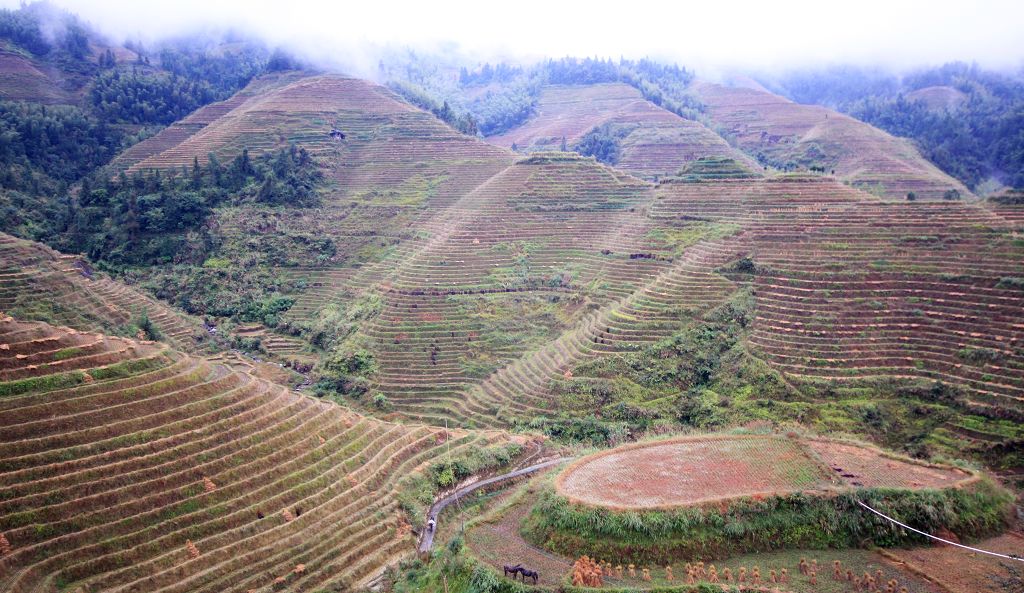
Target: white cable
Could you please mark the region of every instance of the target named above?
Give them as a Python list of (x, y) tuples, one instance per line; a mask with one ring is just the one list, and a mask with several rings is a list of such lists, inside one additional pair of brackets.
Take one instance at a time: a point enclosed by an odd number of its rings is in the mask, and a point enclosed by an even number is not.
[(861, 501), (857, 501), (858, 504), (875, 514), (891, 522), (904, 528), (932, 539), (940, 541), (946, 544), (962, 548), (976, 552), (1013, 560), (1024, 562), (1024, 558), (1013, 554), (1009, 555), (980, 549), (964, 545), (932, 535), (911, 527), (892, 518), (872, 508)]

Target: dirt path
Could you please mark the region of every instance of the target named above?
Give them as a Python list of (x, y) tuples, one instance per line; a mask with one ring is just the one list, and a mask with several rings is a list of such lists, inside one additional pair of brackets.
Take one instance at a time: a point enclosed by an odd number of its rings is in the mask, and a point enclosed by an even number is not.
[[(1000, 587), (993, 577), (1007, 577), (1005, 566), (1010, 565), (1018, 569), (1024, 569), (1023, 563), (1010, 561), (949, 546), (940, 545), (910, 549), (894, 549), (887, 552), (895, 561), (901, 561), (910, 569), (928, 576), (937, 583), (943, 591), (955, 593), (994, 593), (1008, 590)], [(1015, 532), (1008, 532), (1002, 535), (971, 544), (983, 549), (1009, 554), (1024, 554), (1024, 536)]]
[[(418, 551), (423, 554), (431, 549), (436, 529), (437, 519), (442, 510), (460, 498), (478, 489), (503, 481), (525, 475), (568, 461), (571, 457), (562, 457), (557, 459), (551, 460), (536, 464), (511, 472), (483, 480), (458, 489), (453, 493), (435, 502), (431, 507), (427, 516), (427, 525), (424, 526)], [(427, 528), (432, 520), (436, 524), (434, 529)]]
[(552, 554), (534, 546), (523, 539), (519, 532), (521, 524), (533, 506), (528, 500), (522, 500), (492, 522), (483, 523), (473, 528), (467, 533), (466, 540), (467, 545), (480, 560), (493, 568), (501, 575), (503, 565), (520, 564), (539, 573), (538, 585), (550, 587), (559, 585), (572, 568), (572, 562), (566, 558)]

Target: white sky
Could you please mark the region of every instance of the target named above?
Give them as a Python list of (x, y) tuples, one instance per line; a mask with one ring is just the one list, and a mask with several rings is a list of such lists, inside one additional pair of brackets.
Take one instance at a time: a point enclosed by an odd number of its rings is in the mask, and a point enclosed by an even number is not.
[[(129, 37), (152, 39), (209, 26), (237, 28), (316, 57), (328, 57), (342, 64), (357, 64), (369, 45), (386, 43), (424, 48), (449, 40), (480, 61), (501, 56), (551, 56), (654, 57), (676, 61), (707, 75), (720, 68), (775, 68), (845, 62), (903, 68), (956, 60), (975, 61), (990, 68), (1020, 68), (1024, 63), (1024, 0), (973, 0), (914, 2), (898, 0), (865, 0), (846, 2), (819, 0), (759, 1), (715, 0), (659, 2), (623, 0), (614, 3), (561, 0), (505, 0), (501, 2), (349, 0), (334, 1), (281, 0), (53, 0), (119, 40)], [(0, 0), (0, 5), (16, 7), (20, 0)]]

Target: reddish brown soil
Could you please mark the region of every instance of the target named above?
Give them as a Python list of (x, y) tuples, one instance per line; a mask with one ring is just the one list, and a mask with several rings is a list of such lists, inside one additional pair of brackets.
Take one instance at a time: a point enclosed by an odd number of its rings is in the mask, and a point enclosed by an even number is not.
[(808, 441), (812, 450), (844, 480), (851, 485), (869, 487), (914, 488), (942, 488), (950, 486), (971, 477), (968, 472), (949, 467), (942, 467), (911, 463), (883, 455), (880, 451), (848, 444), (821, 440)]
[(557, 492), (578, 503), (622, 509), (652, 509), (694, 504), (713, 500), (801, 491), (835, 490), (851, 487), (932, 488), (950, 487), (975, 479), (971, 473), (952, 467), (921, 463), (889, 455), (875, 448), (852, 443), (765, 435), (720, 435), (683, 438), (623, 447), (583, 458), (565, 470), (556, 481)]
[(643, 446), (616, 450), (584, 459), (565, 471), (556, 483), (560, 492), (572, 499), (587, 504), (624, 508), (647, 508), (676, 506), (717, 499), (777, 492), (820, 489), (831, 485), (829, 477), (820, 465), (808, 457), (797, 442), (779, 437), (734, 437), (712, 438), (697, 438), (654, 443)]
[[(1000, 587), (993, 577), (1006, 577), (1008, 573), (1004, 566), (1012, 563), (1017, 569), (1024, 569), (1023, 563), (971, 552), (951, 546), (927, 547), (908, 550), (896, 550), (889, 552), (892, 557), (902, 561), (910, 569), (926, 575), (950, 593), (975, 593), (1004, 592), (1013, 590)], [(1006, 554), (1024, 554), (1024, 537), (1014, 532), (974, 543), (974, 547)]]

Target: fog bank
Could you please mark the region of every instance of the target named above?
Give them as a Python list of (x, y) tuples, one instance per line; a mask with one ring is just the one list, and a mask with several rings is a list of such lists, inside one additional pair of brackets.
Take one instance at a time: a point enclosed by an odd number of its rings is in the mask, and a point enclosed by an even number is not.
[[(473, 62), (513, 57), (524, 60), (544, 56), (651, 57), (691, 67), (704, 75), (731, 69), (766, 70), (845, 63), (878, 66), (898, 70), (962, 59), (995, 69), (1018, 69), (1024, 61), (1024, 4), (1018, 0), (903, 2), (868, 0), (857, 3), (823, 3), (819, 1), (697, 3), (625, 2), (613, 4), (527, 0), (497, 4), (473, 2), (339, 2), (247, 0), (176, 0), (172, 2), (139, 2), (135, 0), (56, 0), (52, 3), (76, 13), (115, 40), (138, 39), (149, 41), (204, 30), (233, 30), (250, 34), (321, 64), (344, 68), (356, 74), (371, 75), (382, 46), (409, 46), (422, 51), (456, 48)], [(0, 5), (16, 9), (19, 0), (0, 0)]]

